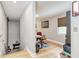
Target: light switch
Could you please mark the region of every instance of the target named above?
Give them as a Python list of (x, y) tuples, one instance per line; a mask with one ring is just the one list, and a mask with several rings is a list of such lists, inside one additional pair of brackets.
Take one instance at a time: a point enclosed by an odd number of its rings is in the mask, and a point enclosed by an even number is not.
[(76, 32), (78, 32), (78, 28), (77, 27), (73, 27), (73, 31)]

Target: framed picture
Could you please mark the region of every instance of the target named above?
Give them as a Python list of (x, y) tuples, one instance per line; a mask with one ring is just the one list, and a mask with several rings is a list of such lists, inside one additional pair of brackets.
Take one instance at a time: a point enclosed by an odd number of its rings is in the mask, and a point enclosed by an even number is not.
[(73, 1), (72, 4), (72, 16), (78, 16), (79, 14), (79, 2), (77, 1)]
[(49, 21), (42, 21), (41, 23), (41, 27), (44, 28), (49, 28)]

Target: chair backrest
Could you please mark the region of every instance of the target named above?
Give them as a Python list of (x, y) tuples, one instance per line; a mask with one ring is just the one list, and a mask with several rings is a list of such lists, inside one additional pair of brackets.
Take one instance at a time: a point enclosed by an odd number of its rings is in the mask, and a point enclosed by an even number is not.
[(42, 36), (42, 32), (37, 32), (37, 36), (38, 35)]

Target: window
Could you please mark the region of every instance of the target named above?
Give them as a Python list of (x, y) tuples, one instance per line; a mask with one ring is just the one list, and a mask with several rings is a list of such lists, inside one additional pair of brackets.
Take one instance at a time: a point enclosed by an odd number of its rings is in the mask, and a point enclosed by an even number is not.
[(67, 17), (66, 16), (64, 17), (58, 18), (58, 34), (66, 34), (66, 27), (67, 29), (66, 24)]
[(72, 4), (72, 16), (78, 16), (79, 14), (79, 2), (78, 1), (74, 1)]
[(62, 27), (58, 27), (58, 34), (66, 34), (66, 28), (68, 27), (64, 26)]

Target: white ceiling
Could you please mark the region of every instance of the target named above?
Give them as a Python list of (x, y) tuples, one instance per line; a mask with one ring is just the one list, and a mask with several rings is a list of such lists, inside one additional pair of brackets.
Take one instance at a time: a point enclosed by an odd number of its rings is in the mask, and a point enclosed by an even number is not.
[[(39, 16), (40, 17), (50, 16), (54, 16), (67, 11), (70, 10), (71, 6), (70, 8), (71, 4), (70, 6), (71, 2), (69, 1), (38, 1), (40, 2), (36, 2), (36, 12)], [(18, 20), (22, 14), (24, 10), (27, 6), (28, 2), (26, 1), (18, 1), (15, 3), (12, 1), (4, 1), (6, 2), (2, 2), (3, 7), (6, 14), (9, 18), (11, 20), (16, 20), (17, 19)]]
[(47, 17), (51, 16), (55, 16), (59, 14), (67, 11), (71, 9), (71, 2), (69, 1), (48, 1), (50, 2), (46, 1), (39, 1), (41, 2), (36, 2), (37, 15), (39, 15), (39, 17), (46, 17), (47, 15)]
[(11, 20), (18, 20), (21, 15), (26, 7), (28, 3), (29, 2), (23, 1), (16, 1), (16, 3), (15, 3), (12, 1), (4, 1), (6, 2), (2, 2), (3, 7), (6, 14), (9, 18)]

